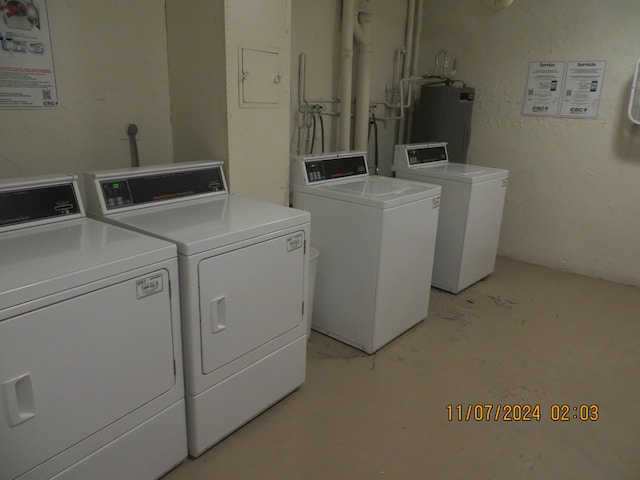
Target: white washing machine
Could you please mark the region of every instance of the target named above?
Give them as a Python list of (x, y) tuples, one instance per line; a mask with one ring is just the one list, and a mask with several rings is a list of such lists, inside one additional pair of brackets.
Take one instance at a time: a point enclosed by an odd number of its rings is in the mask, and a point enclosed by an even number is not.
[(89, 214), (125, 227), (174, 242), (178, 247), (179, 260), (187, 394), (187, 422), (189, 454), (197, 456), (301, 385), (305, 378), (306, 352), (306, 316), (304, 302), (307, 295), (308, 244), (310, 215), (306, 212), (228, 194), (221, 162), (196, 162), (125, 170), (89, 173), (86, 178)]
[(457, 293), (493, 273), (495, 264), (508, 179), (508, 170), (449, 162), (445, 142), (409, 145), (396, 145), (394, 155), (393, 168), (397, 178), (426, 182), (442, 186), (442, 198), (434, 263), (432, 284), (436, 287), (453, 293)]
[(170, 243), (86, 218), (74, 176), (49, 176), (0, 181), (0, 478), (4, 480), (136, 479), (156, 479), (187, 457), (187, 447), (176, 247)]
[(312, 328), (369, 353), (373, 353), (427, 316), (430, 293), (431, 276), (441, 188), (434, 185), (369, 175), (365, 152), (346, 152), (314, 156), (293, 157), (291, 173), (291, 201), (293, 206), (311, 212), (313, 242), (320, 252), (317, 268)]

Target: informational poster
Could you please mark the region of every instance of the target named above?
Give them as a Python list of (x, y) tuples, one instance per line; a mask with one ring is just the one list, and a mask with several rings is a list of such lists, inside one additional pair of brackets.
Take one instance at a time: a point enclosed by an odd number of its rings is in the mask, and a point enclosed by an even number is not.
[(530, 61), (522, 115), (547, 116), (578, 118), (596, 118), (602, 89), (606, 66), (606, 61)]
[(565, 61), (540, 61), (538, 62), (530, 62), (523, 109), (523, 115), (546, 116), (557, 116), (559, 111), (563, 79), (565, 71)]
[(560, 113), (560, 116), (565, 117), (590, 118), (596, 118), (597, 116), (606, 66), (606, 61), (571, 61), (567, 63)]
[(46, 0), (0, 0), (0, 109), (37, 109), (58, 107), (58, 101), (48, 18)]

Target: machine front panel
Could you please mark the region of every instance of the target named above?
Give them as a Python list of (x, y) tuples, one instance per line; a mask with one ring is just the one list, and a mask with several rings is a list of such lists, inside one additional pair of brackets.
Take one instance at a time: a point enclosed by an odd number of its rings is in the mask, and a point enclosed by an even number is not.
[(117, 424), (121, 419), (172, 389), (176, 384), (174, 345), (168, 272), (164, 269), (152, 272), (53, 304), (0, 322), (0, 412), (0, 478), (15, 478), (59, 454), (79, 444), (96, 432)]
[(200, 320), (202, 349), (202, 373), (206, 375), (259, 347), (301, 324), (303, 319), (305, 235), (302, 230), (202, 260), (199, 265)]

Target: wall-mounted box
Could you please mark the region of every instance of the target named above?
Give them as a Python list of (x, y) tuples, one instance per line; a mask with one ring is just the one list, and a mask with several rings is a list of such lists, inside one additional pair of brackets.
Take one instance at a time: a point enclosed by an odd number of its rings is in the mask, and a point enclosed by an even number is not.
[(239, 53), (240, 107), (247, 108), (274, 107), (279, 105), (279, 90), (282, 77), (279, 63), (280, 59), (278, 49), (254, 47), (239, 47)]

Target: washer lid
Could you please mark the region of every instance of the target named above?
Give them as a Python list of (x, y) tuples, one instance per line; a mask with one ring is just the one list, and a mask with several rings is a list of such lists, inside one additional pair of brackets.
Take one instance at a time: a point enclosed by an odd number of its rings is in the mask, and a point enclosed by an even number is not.
[(217, 197), (174, 203), (113, 214), (103, 218), (107, 221), (170, 241), (176, 244), (180, 255), (192, 255), (288, 228), (294, 227), (310, 222), (310, 214), (307, 212), (234, 195), (225, 195)]
[(173, 244), (112, 225), (84, 218), (21, 229), (0, 234), (0, 305), (3, 309), (42, 297), (64, 291), (134, 269), (176, 257), (176, 248)]
[(365, 205), (381, 209), (385, 209), (427, 198), (438, 196), (441, 192), (440, 186), (400, 179), (380, 176), (371, 176), (341, 183), (314, 186), (292, 185), (291, 189), (299, 192), (316, 195), (343, 201)]
[(396, 169), (399, 171), (416, 175), (424, 176), (426, 182), (430, 178), (436, 178), (467, 183), (474, 183), (508, 176), (508, 170), (482, 166), (448, 162), (447, 163), (434, 165), (418, 165), (408, 168)]

